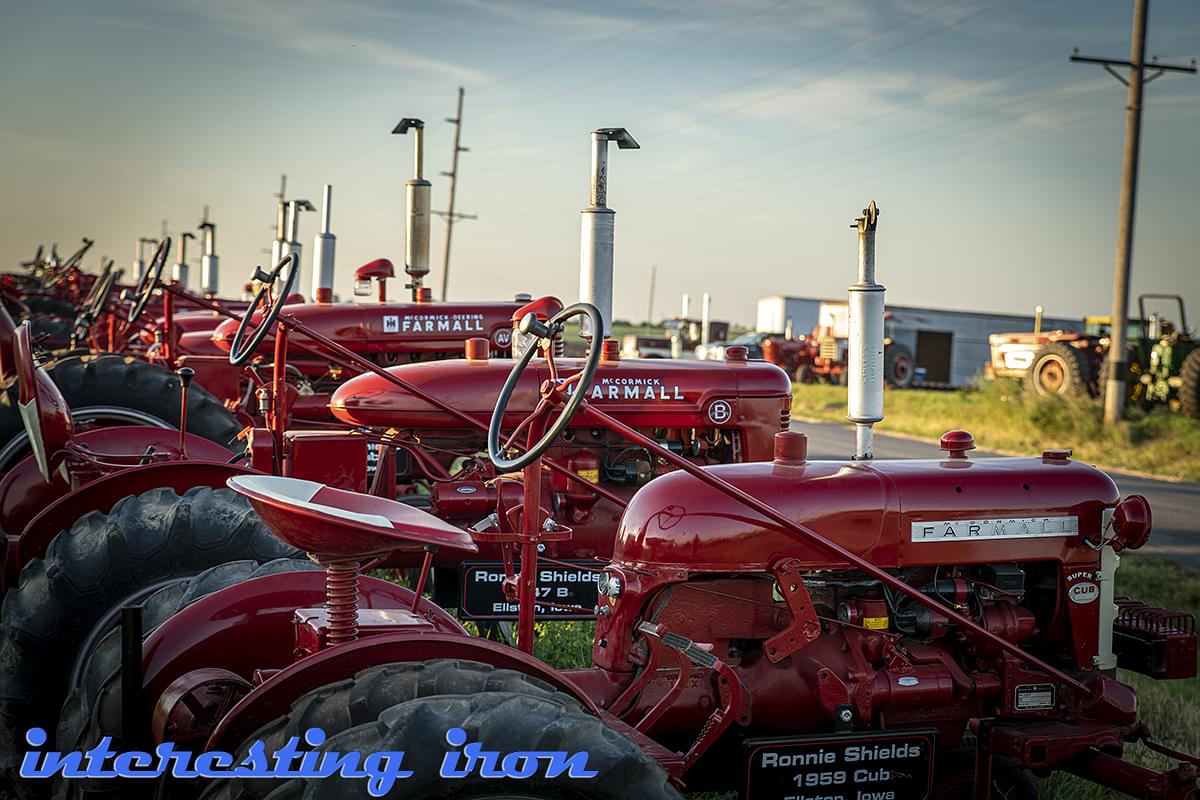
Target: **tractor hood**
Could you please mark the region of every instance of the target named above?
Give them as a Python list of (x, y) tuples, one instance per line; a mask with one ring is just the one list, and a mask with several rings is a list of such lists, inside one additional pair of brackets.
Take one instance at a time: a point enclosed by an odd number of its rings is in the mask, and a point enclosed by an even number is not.
[[(697, 428), (738, 427), (759, 416), (777, 432), (790, 402), (791, 384), (783, 370), (764, 362), (632, 360), (601, 362), (588, 395), (589, 402), (634, 427)], [(506, 359), (455, 360), (395, 366), (388, 371), (422, 391), (486, 423), (490, 418), (501, 388), (515, 363)], [(409, 428), (462, 428), (462, 423), (433, 405), (373, 374), (365, 374), (347, 381), (334, 392), (329, 408), (338, 419), (354, 425)], [(506, 426), (515, 425), (535, 408), (540, 385), (550, 377), (545, 360), (534, 360), (524, 372), (508, 406)], [(567, 378), (580, 370), (583, 359), (556, 358), (559, 378)], [(578, 414), (573, 423), (580, 428), (591, 426)]]
[[(464, 339), (475, 337), (488, 338), (492, 350), (505, 351), (511, 348), (512, 316), (525, 302), (474, 303), (316, 304), (307, 303), (284, 306), (283, 312), (323, 335), (362, 355), (404, 352), (462, 352)], [(228, 319), (216, 327), (212, 335), (214, 343), (225, 352), (229, 351), (239, 323)], [(274, 336), (268, 336), (259, 348), (260, 352), (269, 352)]]
[[(1095, 468), (1057, 457), (852, 462), (811, 461), (797, 466), (775, 462), (713, 466), (707, 470), (834, 542), (884, 568), (1031, 560), (1095, 559), (1080, 536), (1099, 532), (1104, 511), (1119, 501), (1118, 488), (1108, 476)], [(689, 572), (767, 571), (782, 558), (798, 558), (806, 569), (839, 568), (845, 564), (822, 548), (799, 541), (766, 523), (749, 509), (685, 472), (674, 472), (654, 480), (637, 492), (622, 517), (614, 548), (614, 562), (637, 568), (677, 568)]]

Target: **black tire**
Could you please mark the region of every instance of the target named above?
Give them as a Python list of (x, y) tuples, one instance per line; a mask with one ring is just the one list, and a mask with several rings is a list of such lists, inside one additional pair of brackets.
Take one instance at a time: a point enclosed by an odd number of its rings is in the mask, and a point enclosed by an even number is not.
[[(289, 713), (258, 730), (239, 749), (239, 759), (245, 756), (251, 743), (262, 740), (267, 752), (273, 752), (286, 744), (291, 737), (302, 737), (309, 728), (319, 728), (330, 737), (354, 727), (372, 723), (385, 711), (400, 702), (440, 695), (470, 695), (486, 692), (498, 692), (558, 700), (582, 713), (580, 705), (539, 679), (517, 671), (497, 668), (477, 662), (460, 660), (436, 660), (425, 662), (384, 664), (361, 671), (354, 678), (328, 685), (304, 695), (294, 703)], [(234, 780), (214, 784), (203, 796), (207, 800), (215, 799), (259, 800), (284, 784), (286, 780)]]
[(793, 378), (794, 382), (798, 384), (810, 384), (814, 382), (814, 377), (812, 372), (812, 368), (810, 364), (801, 364), (796, 367)]
[(74, 327), (73, 318), (68, 318), (38, 314), (34, 314), (30, 319), (31, 333), (34, 339), (43, 349), (48, 350), (68, 347)]
[(887, 384), (896, 388), (907, 388), (912, 385), (915, 372), (915, 359), (910, 348), (903, 344), (896, 342), (884, 346), (884, 374)]
[[(6, 594), (0, 614), (0, 744), (0, 776), (13, 783), (27, 729), (36, 726), (52, 731), (66, 695), (66, 685), (73, 659), (90, 631), (110, 607), (140, 588), (166, 579), (194, 575), (217, 564), (244, 559), (266, 562), (279, 558), (304, 558), (303, 554), (274, 537), (244, 498), (225, 488), (195, 487), (182, 496), (165, 487), (119, 500), (110, 513), (89, 512), (52, 540), (44, 559), (34, 559), (24, 566), (18, 587)], [(37, 786), (25, 785), (21, 794), (45, 793), (47, 787), (41, 782)]]
[[(936, 754), (934, 786), (930, 800), (957, 800), (972, 797), (975, 769), (975, 751), (973, 747), (963, 747)], [(994, 755), (992, 766), (992, 784), (988, 800), (1043, 800), (1044, 796), (1040, 783), (1029, 771), (1021, 769), (1012, 760)]]
[[(586, 800), (682, 800), (678, 791), (671, 785), (666, 772), (631, 741), (561, 697), (540, 697), (508, 692), (486, 692), (467, 695), (449, 695), (420, 698), (394, 705), (379, 715), (378, 719), (329, 737), (320, 750), (334, 752), (405, 752), (403, 767), (414, 772), (411, 777), (396, 781), (384, 797), (411, 800), (433, 800), (437, 798), (504, 797)], [(544, 773), (521, 780), (483, 779), (475, 774), (449, 782), (438, 775), (444, 758), (451, 749), (444, 735), (452, 726), (464, 729), (468, 742), (478, 742), (485, 751), (565, 751), (571, 754), (587, 752), (586, 768), (597, 773), (594, 778), (546, 777)], [(270, 798), (305, 798), (309, 800), (339, 800), (366, 796), (364, 781), (330, 778), (308, 781), (292, 780), (275, 791)], [(206, 796), (207, 800), (227, 797), (220, 795)]]
[(32, 313), (43, 313), (56, 315), (73, 319), (78, 311), (75, 305), (67, 301), (52, 297), (45, 296), (29, 297), (23, 301)]
[(1195, 419), (1200, 419), (1200, 346), (1198, 346), (1185, 357), (1181, 367), (1180, 374), (1182, 384), (1179, 390), (1180, 410), (1183, 415)]
[[(146, 424), (178, 428), (180, 406), (180, 385), (178, 376), (165, 367), (129, 356), (106, 354), (65, 357), (46, 365), (47, 372), (59, 389), (78, 420), (95, 418), (115, 424)], [(193, 381), (188, 396), (188, 431), (226, 447), (230, 447), (243, 427), (234, 414), (198, 384)], [(28, 453), (28, 449), (14, 442), (15, 437), (25, 435), (16, 406), (17, 382), (10, 378), (0, 401), (0, 472)]]
[(1092, 378), (1091, 371), (1082, 351), (1060, 342), (1051, 342), (1036, 352), (1025, 379), (1026, 386), (1036, 395), (1088, 396), (1088, 387)]
[[(121, 742), (121, 631), (119, 625), (110, 628), (89, 652), (81, 655), (84, 661), (78, 686), (74, 687), (62, 707), (55, 742), (60, 752), (85, 751), (95, 746), (105, 735), (113, 737), (114, 742)], [(282, 558), (263, 563), (252, 560), (233, 561), (210, 568), (193, 577), (181, 578), (157, 590), (141, 603), (144, 636), (148, 636), (171, 616), (200, 599), (220, 590), (261, 576), (290, 572), (320, 570), (312, 561)], [(93, 800), (106, 796), (120, 797), (128, 792), (129, 787), (112, 780), (84, 781), (59, 779), (54, 780), (54, 797), (58, 800), (83, 797)]]

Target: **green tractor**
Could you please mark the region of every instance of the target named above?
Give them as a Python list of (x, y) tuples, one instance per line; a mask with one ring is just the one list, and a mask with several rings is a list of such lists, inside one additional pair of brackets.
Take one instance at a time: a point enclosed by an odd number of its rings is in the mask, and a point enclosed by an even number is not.
[[(1129, 386), (1130, 399), (1143, 407), (1163, 403), (1191, 418), (1200, 419), (1200, 344), (1188, 330), (1183, 299), (1179, 295), (1143, 294), (1138, 297), (1139, 318), (1136, 331), (1131, 329), (1128, 342)], [(1175, 305), (1178, 312), (1178, 327), (1167, 318), (1154, 313), (1147, 314), (1147, 301), (1166, 301)]]

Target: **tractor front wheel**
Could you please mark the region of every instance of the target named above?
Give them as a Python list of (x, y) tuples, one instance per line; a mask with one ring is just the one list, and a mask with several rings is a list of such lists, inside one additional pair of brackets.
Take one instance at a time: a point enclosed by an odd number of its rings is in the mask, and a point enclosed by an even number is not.
[(1039, 395), (1060, 395), (1083, 396), (1087, 395), (1090, 376), (1084, 355), (1080, 350), (1059, 342), (1051, 342), (1036, 352), (1026, 377), (1026, 382), (1033, 392)]
[(1179, 390), (1180, 410), (1183, 415), (1195, 419), (1200, 419), (1200, 347), (1196, 347), (1186, 356), (1181, 366), (1180, 375), (1182, 382)]
[(815, 378), (810, 364), (801, 364), (796, 367), (794, 374), (794, 382), (798, 384), (811, 384), (815, 382)]

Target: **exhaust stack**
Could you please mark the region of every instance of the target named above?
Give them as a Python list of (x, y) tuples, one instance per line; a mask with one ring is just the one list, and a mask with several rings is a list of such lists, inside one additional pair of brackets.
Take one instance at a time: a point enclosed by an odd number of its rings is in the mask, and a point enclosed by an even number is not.
[[(582, 210), (580, 300), (595, 305), (600, 311), (605, 329), (599, 333), (601, 339), (612, 337), (614, 211), (606, 206), (607, 194), (607, 168), (608, 142), (615, 141), (620, 149), (639, 149), (640, 146), (624, 128), (603, 128), (592, 131), (590, 206)], [(580, 332), (585, 337), (591, 337), (590, 324), (585, 317)]]
[(848, 418), (856, 424), (856, 443), (855, 460), (873, 460), (873, 425), (883, 419), (883, 356), (885, 287), (875, 282), (875, 237), (879, 211), (873, 200), (856, 223), (858, 238), (858, 282), (849, 287), (848, 312), (849, 334), (848, 359)]
[(706, 292), (702, 296), (701, 342), (704, 345), (709, 344), (711, 339), (711, 294)]
[(332, 186), (327, 184), (323, 187), (323, 195), (321, 221), (321, 230), (314, 238), (313, 263), (312, 296), (315, 303), (331, 303), (333, 299), (333, 290), (336, 238), (330, 231), (331, 218)]
[(287, 240), (287, 225), (288, 203), (285, 199), (280, 199), (277, 203), (277, 211), (276, 236), (272, 243), (271, 256), (271, 268), (278, 264), (282, 257), (285, 250), (285, 244)]
[(134, 284), (136, 285), (141, 279), (146, 267), (145, 254), (145, 246), (148, 244), (157, 244), (159, 240), (146, 237), (140, 237), (137, 241), (135, 249), (135, 258), (131, 269)]
[(403, 118), (394, 129), (392, 134), (405, 134), (411, 128), (414, 132), (414, 177), (406, 182), (406, 241), (405, 270), (412, 281), (405, 287), (412, 289), (413, 300), (419, 302), (423, 300), (422, 287), (424, 277), (429, 273), (431, 205), (431, 183), (423, 177), (423, 121), (416, 118)]
[(215, 251), (216, 225), (206, 219), (198, 227), (203, 233), (203, 251), (201, 261), (201, 292), (207, 296), (215, 296), (218, 292), (219, 283), (218, 268), (219, 261)]
[[(299, 217), (301, 211), (314, 211), (315, 209), (311, 201), (301, 199), (288, 201), (287, 205), (286, 230), (286, 239), (281, 243), (280, 260), (290, 252), (298, 269), (302, 269), (301, 248), (298, 237)], [(297, 291), (303, 284), (303, 275), (297, 274), (296, 285), (290, 287), (292, 291)], [(280, 289), (287, 292), (287, 286)], [(278, 260), (274, 263), (278, 264)]]
[(179, 237), (179, 261), (173, 265), (172, 274), (172, 279), (180, 284), (185, 290), (188, 286), (189, 269), (187, 261), (187, 242), (196, 237), (190, 231), (181, 233)]

